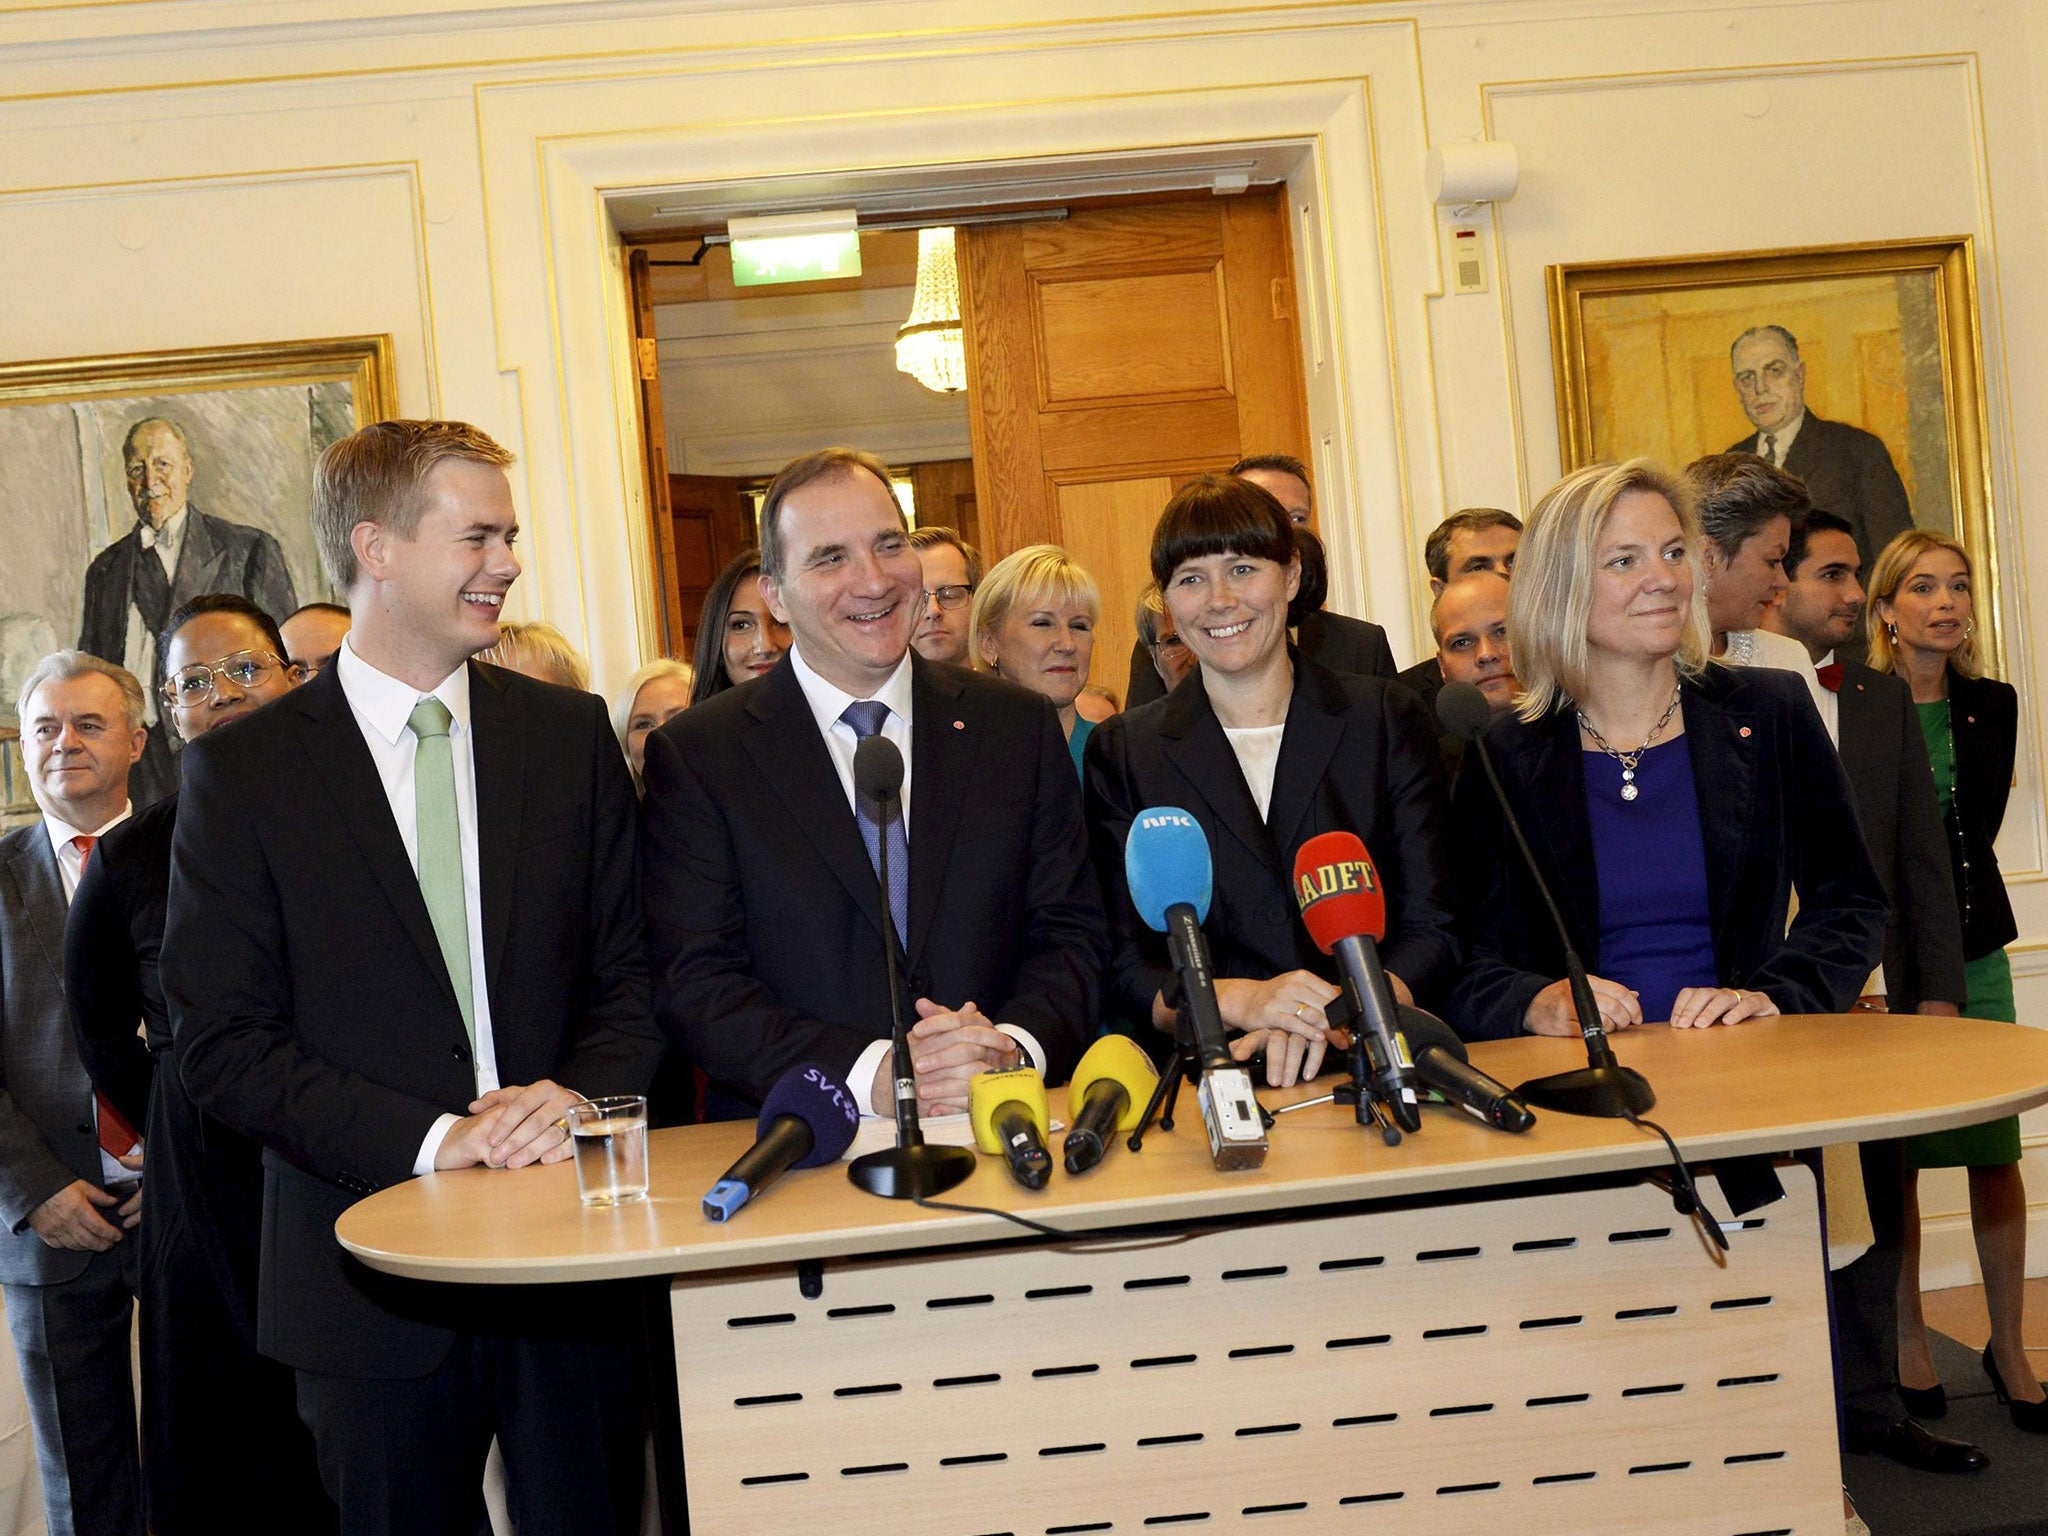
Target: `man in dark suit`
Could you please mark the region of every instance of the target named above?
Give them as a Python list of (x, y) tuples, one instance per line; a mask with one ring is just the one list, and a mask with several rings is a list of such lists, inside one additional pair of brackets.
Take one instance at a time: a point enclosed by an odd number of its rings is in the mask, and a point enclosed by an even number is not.
[(72, 650), (47, 657), (26, 678), (19, 705), (23, 753), (41, 819), (0, 838), (0, 1217), (0, 1277), (35, 1434), (37, 1458), (51, 1536), (141, 1536), (144, 1524), (129, 1344), (138, 1279), (139, 1145), (131, 1122), (95, 1094), (74, 1042), (63, 982), (63, 943), (68, 904), (98, 838), (129, 816), (128, 777), (143, 747), (140, 688), (125, 670)]
[(206, 514), (188, 503), (195, 468), (183, 429), (168, 418), (146, 417), (132, 424), (122, 445), (127, 487), (137, 515), (137, 524), (98, 553), (86, 570), (79, 649), (125, 666), (145, 688), (150, 740), (130, 790), (137, 806), (145, 806), (176, 789), (175, 746), (148, 704), (163, 676), (154, 643), (174, 610), (201, 594), (231, 592), (248, 598), (279, 622), (298, 605), (279, 544), (269, 533)]
[(1914, 525), (1908, 498), (1885, 443), (1873, 434), (1848, 424), (1822, 419), (1807, 411), (1804, 399), (1805, 369), (1795, 336), (1782, 326), (1765, 324), (1746, 331), (1732, 344), (1731, 361), (1736, 391), (1756, 433), (1733, 444), (1728, 451), (1753, 453), (1803, 480), (1812, 505), (1830, 510), (1848, 520), (1865, 570), (1892, 538)]
[[(919, 564), (881, 462), (849, 449), (828, 449), (786, 465), (770, 488), (762, 510), (762, 595), (795, 637), (787, 659), (768, 674), (690, 709), (647, 738), (643, 878), (658, 1018), (711, 1078), (713, 1095), (733, 1113), (749, 1110), (791, 1066), (813, 1062), (845, 1081), (874, 1114), (891, 1111), (890, 1019), (876, 855), (885, 836), (892, 852), (889, 903), (908, 960), (904, 991), (919, 1015), (910, 1035), (922, 1112), (962, 1110), (973, 1074), (1026, 1061), (1059, 1082), (1097, 1026), (1103, 947), (1102, 903), (1087, 858), (1079, 785), (1056, 717), (1044, 699), (995, 678), (929, 662), (908, 650), (921, 587)], [(877, 732), (895, 743), (905, 758), (904, 818), (882, 826), (852, 787), (856, 743)]]
[[(1439, 590), (1431, 609), (1430, 622), (1438, 647), (1436, 654), (1399, 674), (1397, 680), (1421, 698), (1434, 722), (1437, 696), (1447, 682), (1464, 682), (1481, 689), (1497, 717), (1511, 709), (1519, 685), (1513, 671), (1507, 626), (1508, 579), (1505, 574), (1487, 570), (1449, 583)], [(1464, 740), (1438, 727), (1438, 743), (1447, 771), (1455, 774), (1462, 761)]]
[[(1785, 563), (1789, 587), (1765, 624), (1804, 645), (1821, 683), (1820, 710), (1855, 792), (1859, 824), (1890, 905), (1879, 996), (1866, 994), (1863, 1006), (1899, 1013), (1957, 1017), (1966, 998), (1962, 934), (1950, 871), (1949, 853), (1920, 726), (1907, 683), (1844, 653), (1857, 631), (1864, 601), (1854, 530), (1845, 518), (1811, 509), (1795, 521)], [(1873, 1239), (1866, 1252), (1831, 1274), (1837, 1312), (1838, 1390), (1850, 1448), (1874, 1450), (1923, 1471), (1972, 1471), (1987, 1463), (1977, 1448), (1933, 1434), (1911, 1418), (1895, 1384), (1897, 1293), (1902, 1243), (1901, 1143), (1885, 1139), (1858, 1147)]]
[[(310, 1536), (334, 1529), (335, 1511), (320, 1487), (310, 1438), (295, 1412), (293, 1374), (255, 1349), (262, 1172), (256, 1144), (197, 1113), (180, 1080), (159, 974), (179, 795), (173, 794), (129, 818), (99, 842), (74, 898), (65, 932), (65, 978), (82, 1059), (97, 1088), (148, 1134), (150, 1198), (139, 1230), (143, 1463), (152, 1536), (254, 1536), (286, 1526)], [(232, 593), (197, 597), (174, 613), (159, 643), (167, 677), (164, 703), (181, 738), (189, 741), (287, 694), (296, 681), (275, 622), (253, 603)]]
[(519, 569), (505, 449), (461, 422), (380, 422), (330, 446), (316, 469), (313, 516), (324, 562), (356, 618), (334, 666), (275, 705), (194, 740), (185, 755), (162, 972), (183, 1079), (199, 1108), (262, 1143), (265, 1178), (257, 1345), (296, 1371), (298, 1407), (314, 1436), (322, 1476), (349, 1533), (474, 1531), (481, 1516), (483, 1464), (494, 1433), (504, 1448), (511, 1513), (523, 1534), (637, 1530), (642, 1462), (630, 1308), (609, 1287), (459, 1288), (393, 1281), (347, 1259), (332, 1233), (335, 1219), (362, 1195), (439, 1168), (513, 1168), (570, 1156), (564, 1110), (582, 1096), (645, 1091), (660, 1047), (647, 1016), (642, 932), (635, 912), (633, 789), (600, 699), (470, 662), (498, 637), (499, 608)]
[[(1279, 501), (1296, 529), (1302, 563), (1301, 586), (1289, 613), (1300, 652), (1338, 673), (1394, 679), (1399, 671), (1384, 628), (1378, 624), (1323, 610), (1328, 592), (1327, 556), (1321, 540), (1308, 525), (1312, 511), (1312, 492), (1305, 464), (1286, 454), (1259, 454), (1240, 459), (1227, 473), (1262, 487)], [(1125, 708), (1135, 708), (1165, 695), (1166, 689), (1141, 637), (1132, 651)]]

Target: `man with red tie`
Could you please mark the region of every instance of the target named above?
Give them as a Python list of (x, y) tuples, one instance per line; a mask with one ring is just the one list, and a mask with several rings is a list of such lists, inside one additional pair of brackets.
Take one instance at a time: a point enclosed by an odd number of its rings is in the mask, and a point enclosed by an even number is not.
[(128, 671), (78, 650), (46, 656), (27, 676), (18, 704), (23, 756), (41, 820), (0, 837), (0, 1218), (0, 1282), (29, 1404), (50, 1536), (143, 1536), (144, 1521), (129, 1345), (138, 1272), (141, 1146), (134, 1128), (94, 1090), (78, 1054), (63, 986), (63, 944), (68, 905), (98, 837), (129, 816), (129, 775), (146, 744), (141, 687)]

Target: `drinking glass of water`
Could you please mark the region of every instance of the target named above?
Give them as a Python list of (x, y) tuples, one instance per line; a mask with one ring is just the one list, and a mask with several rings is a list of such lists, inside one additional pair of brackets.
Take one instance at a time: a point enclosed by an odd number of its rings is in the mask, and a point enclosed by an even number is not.
[(574, 1148), (580, 1198), (585, 1206), (608, 1206), (644, 1198), (649, 1186), (647, 1155), (647, 1099), (642, 1095), (621, 1095), (581, 1101), (569, 1107), (567, 1117)]

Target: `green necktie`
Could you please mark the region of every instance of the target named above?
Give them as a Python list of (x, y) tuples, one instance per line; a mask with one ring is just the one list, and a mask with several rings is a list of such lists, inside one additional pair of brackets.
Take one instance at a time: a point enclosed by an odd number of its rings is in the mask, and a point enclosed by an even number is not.
[(476, 1043), (462, 856), (450, 734), (451, 713), (441, 701), (431, 696), (419, 700), (408, 721), (417, 741), (414, 772), (418, 881), (460, 1009), (473, 1056)]

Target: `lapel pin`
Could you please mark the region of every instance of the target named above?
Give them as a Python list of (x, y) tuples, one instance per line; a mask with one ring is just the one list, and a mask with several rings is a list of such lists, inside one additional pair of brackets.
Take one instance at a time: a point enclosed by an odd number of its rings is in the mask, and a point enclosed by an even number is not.
[(1752, 734), (1751, 728), (1747, 726), (1741, 726), (1738, 733), (1740, 737), (1745, 739), (1749, 738)]
[(965, 730), (965, 720), (955, 719), (953, 722), (953, 728), (956, 730)]

